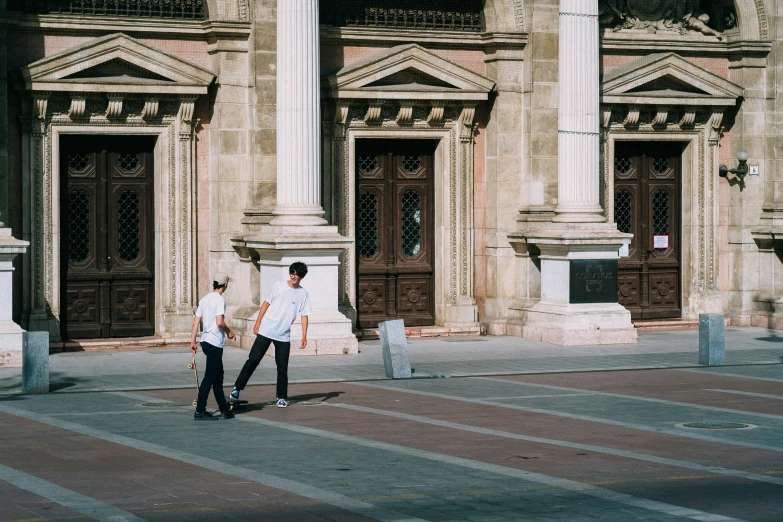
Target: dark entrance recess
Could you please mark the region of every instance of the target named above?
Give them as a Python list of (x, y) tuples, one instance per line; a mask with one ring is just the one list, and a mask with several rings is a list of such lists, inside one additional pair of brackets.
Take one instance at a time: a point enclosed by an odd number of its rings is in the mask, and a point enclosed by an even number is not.
[(404, 319), (406, 326), (425, 326), (434, 324), (433, 280), (434, 208), (433, 154), (437, 143), (432, 140), (357, 140), (356, 149), (357, 196), (356, 203), (356, 222), (358, 281), (358, 323), (360, 328), (376, 328), (379, 322), (391, 319)]
[(153, 137), (130, 136), (116, 137), (84, 136), (63, 136), (61, 140), (61, 311), (61, 335), (69, 339), (145, 336), (154, 334), (154, 258), (153, 215)]
[(648, 319), (681, 318), (680, 280), (681, 252), (681, 165), (682, 143), (617, 142), (615, 146), (615, 220), (620, 231), (634, 234), (627, 257), (619, 259), (618, 276), (618, 301), (630, 311), (633, 320)]

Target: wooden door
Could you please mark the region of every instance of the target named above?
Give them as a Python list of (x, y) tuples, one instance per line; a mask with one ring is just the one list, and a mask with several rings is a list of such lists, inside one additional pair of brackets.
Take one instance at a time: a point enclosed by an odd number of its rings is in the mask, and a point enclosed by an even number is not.
[(144, 336), (154, 334), (154, 258), (153, 215), (153, 137), (110, 137), (80, 136), (61, 138), (61, 268), (62, 296), (61, 331), (64, 339)]
[(359, 328), (375, 328), (379, 322), (391, 319), (404, 319), (406, 326), (425, 326), (434, 324), (433, 279), (434, 207), (433, 188), (433, 155), (436, 144), (431, 140), (357, 140), (356, 149), (357, 197), (356, 202), (356, 224), (358, 280), (357, 312)]
[(681, 318), (681, 220), (681, 163), (682, 145), (678, 143), (664, 143), (658, 144), (627, 142), (617, 142), (615, 148), (615, 220), (620, 231), (634, 234), (627, 257), (622, 257), (619, 262), (618, 287), (618, 301), (631, 312), (632, 319)]

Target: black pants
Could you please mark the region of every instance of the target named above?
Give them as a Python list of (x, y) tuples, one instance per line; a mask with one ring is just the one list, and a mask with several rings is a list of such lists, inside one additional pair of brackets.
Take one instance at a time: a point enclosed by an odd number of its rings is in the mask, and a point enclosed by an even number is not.
[(239, 390), (243, 390), (255, 370), (271, 344), (274, 343), (275, 349), (275, 360), (277, 368), (277, 398), (287, 399), (288, 376), (287, 372), (290, 353), (290, 342), (284, 342), (270, 339), (261, 335), (257, 335), (256, 339), (251, 349), (248, 359), (245, 363), (238, 377), (234, 386)]
[(210, 389), (212, 389), (220, 411), (228, 411), (228, 407), (223, 389), (223, 378), (224, 374), (222, 361), (223, 349), (207, 343), (203, 342), (201, 344), (202, 350), (207, 359), (205, 373), (199, 389), (197, 401), (196, 412), (205, 412)]

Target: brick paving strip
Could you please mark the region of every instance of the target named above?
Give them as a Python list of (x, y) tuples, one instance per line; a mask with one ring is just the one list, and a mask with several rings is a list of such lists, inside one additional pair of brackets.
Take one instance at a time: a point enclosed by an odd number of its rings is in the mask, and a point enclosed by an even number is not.
[(125, 521), (133, 522), (145, 520), (116, 507), (86, 496), (31, 475), (0, 464), (0, 479), (20, 488), (57, 503), (94, 519), (121, 522)]
[[(585, 421), (649, 432), (657, 434), (666, 434), (681, 437), (697, 439), (702, 441), (713, 442), (775, 452), (783, 452), (782, 447), (736, 440), (730, 440), (708, 435), (704, 435), (691, 431), (678, 430), (666, 428), (645, 426), (640, 424), (615, 420), (609, 418), (557, 411), (553, 409), (537, 408), (500, 402), (496, 400), (478, 399), (428, 391), (405, 389), (388, 382), (377, 383), (361, 382), (352, 382), (351, 386), (361, 386), (428, 397), (465, 402), (486, 406), (490, 406), (546, 415), (561, 417), (568, 419)], [(491, 379), (480, 377), (474, 377), (470, 379)]]
[[(580, 482), (507, 466), (503, 466), (472, 458), (464, 458), (448, 454), (448, 450), (435, 452), (404, 445), (374, 440), (391, 432), (378, 425), (370, 437), (361, 437), (336, 431), (317, 428), (307, 425), (307, 420), (300, 418), (293, 419), (289, 422), (282, 422), (266, 419), (250, 414), (237, 416), (238, 420), (320, 438), (325, 438), (353, 445), (405, 455), (442, 463), (528, 481), (544, 487), (561, 489), (594, 497), (603, 501), (639, 508), (667, 515), (698, 520), (739, 520), (734, 518), (644, 498)], [(334, 427), (338, 430), (363, 432), (362, 426), (369, 424), (353, 416), (339, 419), (332, 419)], [(465, 448), (478, 448), (486, 446), (487, 440), (465, 441), (449, 433), (434, 437), (438, 440), (449, 440), (455, 445)], [(407, 432), (399, 438), (405, 439), (409, 432), (416, 440), (420, 434), (413, 435), (415, 430), (406, 430), (397, 423), (398, 431)], [(496, 436), (500, 433), (489, 433), (477, 429), (475, 433)], [(352, 408), (341, 403), (330, 405), (344, 409)], [(454, 427), (446, 423), (442, 425), (432, 423), (449, 429)], [(737, 472), (737, 476), (747, 479), (753, 474), (744, 477), (742, 472)], [(150, 398), (143, 395), (133, 394), (136, 398)], [(657, 464), (669, 464), (650, 459)], [(427, 441), (432, 434), (422, 437)], [(314, 412), (313, 408), (305, 408), (309, 412)], [(695, 470), (706, 471), (700, 468), (690, 467)], [(616, 455), (624, 458), (629, 455)]]
[(253, 416), (240, 416), (239, 420), (255, 423), (312, 436), (331, 439), (346, 443), (439, 462), (462, 467), (530, 481), (546, 486), (554, 487), (587, 495), (606, 501), (639, 508), (663, 514), (696, 520), (727, 521), (740, 520), (734, 518), (717, 515), (626, 494), (592, 485), (509, 467), (393, 444), (333, 432), (315, 428), (268, 420)]
[(528, 436), (499, 430), (489, 429), (458, 423), (433, 419), (424, 416), (401, 413), (392, 411), (340, 403), (336, 403), (329, 406), (386, 416), (453, 429), (492, 436), (538, 443), (606, 454), (630, 459), (683, 468), (702, 472), (741, 478), (778, 485), (783, 485), (783, 478), (776, 477), (715, 466), (709, 466), (682, 460), (652, 456), (640, 453), (593, 445), (576, 443), (562, 440)]
[[(654, 372), (598, 372), (590, 374), (491, 377), (478, 377), (489, 381), (502, 382), (517, 382), (521, 384), (557, 391), (595, 394), (624, 399), (628, 398), (636, 400), (666, 404), (687, 405), (709, 411), (736, 413), (737, 410), (726, 407), (726, 403), (735, 403), (742, 408), (741, 413), (769, 418), (780, 418), (783, 413), (783, 404), (772, 401), (763, 401), (729, 397), (715, 394), (712, 388), (740, 387), (734, 393), (750, 397), (783, 399), (780, 394), (782, 380), (777, 382), (761, 381), (702, 372), (697, 375), (691, 372), (688, 380), (682, 380), (679, 370), (658, 370)], [(733, 390), (722, 390), (731, 394)]]
[[(240, 478), (278, 490), (273, 495), (295, 495), (339, 508), (343, 513), (335, 513), (333, 520), (347, 521), (371, 519), (387, 522), (423, 522), (422, 520), (360, 500), (291, 480), (225, 463), (220, 461), (119, 435), (102, 430), (60, 419), (50, 415), (36, 413), (4, 404), (0, 404), (0, 412), (83, 435), (195, 466), (213, 472)], [(126, 516), (133, 518), (113, 518), (114, 516), (102, 516), (88, 515), (99, 520), (143, 520), (123, 511), (85, 496), (67, 490), (49, 482), (0, 464), (0, 478), (5, 480), (4, 469), (8, 470), (9, 481), (16, 485), (18, 479), (22, 479), (23, 489), (27, 489), (24, 485), (37, 488), (35, 493), (48, 498), (46, 494), (51, 495), (53, 500), (59, 503), (68, 502), (67, 506), (81, 512), (88, 507), (95, 510), (99, 506), (105, 506), (105, 510), (116, 509), (116, 516)], [(158, 462), (157, 467), (164, 470), (168, 465)], [(187, 474), (188, 469), (177, 469), (179, 473)], [(115, 469), (121, 469), (121, 463), (115, 463)], [(299, 520), (295, 513), (292, 520)], [(103, 480), (109, 480), (108, 476)]]

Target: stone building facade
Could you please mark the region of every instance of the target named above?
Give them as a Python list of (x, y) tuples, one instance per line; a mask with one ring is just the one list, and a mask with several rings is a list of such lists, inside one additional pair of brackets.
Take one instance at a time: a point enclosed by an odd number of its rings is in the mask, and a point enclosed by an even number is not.
[[(667, 1), (625, 0), (363, 0), (343, 3), (332, 0), (0, 0), (0, 123), (0, 216), (16, 237), (30, 242), (30, 250), (14, 264), (14, 319), (27, 330), (48, 330), (53, 340), (142, 336), (186, 337), (195, 305), (218, 270), (231, 275), (229, 320), (247, 346), (256, 312), (267, 288), (300, 258), (312, 268), (304, 283), (314, 299), (309, 354), (355, 353), (358, 335), (371, 335), (380, 320), (399, 318), (421, 335), (510, 334), (562, 344), (635, 341), (632, 321), (693, 319), (703, 312), (724, 312), (732, 324), (783, 328), (783, 150), (777, 73), (782, 71), (777, 6), (768, 0)], [(618, 267), (617, 304), (576, 303), (564, 283), (592, 258)], [(721, 163), (734, 169), (741, 149), (748, 151), (748, 176), (718, 175)]]

